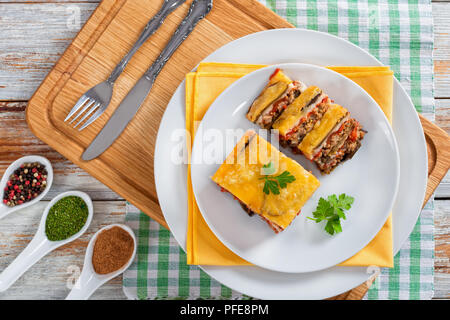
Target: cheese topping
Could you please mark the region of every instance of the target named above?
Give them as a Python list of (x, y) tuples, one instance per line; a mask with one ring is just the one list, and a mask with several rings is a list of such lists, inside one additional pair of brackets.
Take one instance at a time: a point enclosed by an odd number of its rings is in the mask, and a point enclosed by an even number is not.
[[(217, 184), (231, 193), (256, 213), (275, 223), (284, 229), (291, 223), (306, 202), (319, 186), (320, 182), (300, 165), (280, 152), (269, 143), (252, 131), (248, 131), (212, 178)], [(274, 177), (288, 170), (297, 180), (287, 184), (287, 188), (280, 188), (280, 194), (276, 195), (272, 193), (267, 194), (263, 193), (264, 183), (262, 167), (270, 162), (277, 166), (277, 170), (274, 174)]]
[(282, 95), (288, 88), (288, 84), (284, 82), (279, 81), (279, 82), (274, 83), (269, 86), (265, 89), (263, 91), (256, 99), (253, 103), (247, 115), (248, 119), (253, 122), (256, 121), (259, 116), (265, 109)]
[[(261, 126), (264, 126), (264, 120), (265, 116), (270, 114), (274, 108), (274, 106), (279, 104), (282, 105), (289, 105), (289, 100), (288, 96), (293, 94), (292, 92), (296, 90), (300, 91), (300, 93), (306, 90), (307, 86), (302, 83), (298, 81), (294, 81), (288, 85), (288, 87), (284, 93), (277, 99), (268, 106), (261, 114), (258, 118), (255, 123)], [(280, 101), (284, 101), (281, 104)]]
[(316, 97), (322, 92), (320, 88), (313, 86), (307, 88), (304, 92), (292, 102), (275, 122), (272, 129), (277, 129), (281, 135), (286, 135), (291, 129), (297, 125), (300, 119), (304, 116), (302, 110), (306, 108), (312, 101)]
[(278, 69), (272, 76), (269, 81), (269, 85), (276, 82), (283, 82), (287, 84), (291, 83), (292, 81), (289, 77), (282, 72), (282, 70)]
[(292, 80), (288, 77), (280, 70), (278, 69), (270, 78), (268, 83), (256, 100), (254, 101), (247, 114), (247, 117), (250, 121), (255, 122), (263, 111), (276, 100), (288, 89), (288, 85), (292, 83)]
[(348, 111), (341, 106), (336, 104), (331, 104), (328, 110), (319, 122), (317, 122), (313, 130), (307, 134), (303, 140), (298, 147), (307, 158), (312, 159), (315, 148), (320, 144), (340, 121), (347, 115)]

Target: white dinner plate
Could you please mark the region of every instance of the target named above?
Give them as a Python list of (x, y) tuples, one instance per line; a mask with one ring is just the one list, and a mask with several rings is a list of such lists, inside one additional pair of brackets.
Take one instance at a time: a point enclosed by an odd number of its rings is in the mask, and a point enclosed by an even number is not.
[[(378, 104), (359, 86), (348, 78), (328, 69), (312, 65), (291, 63), (276, 65), (255, 71), (238, 80), (225, 90), (212, 104), (205, 115), (198, 129), (192, 152), (191, 174), (193, 189), (198, 206), (206, 222), (218, 239), (237, 255), (253, 264), (270, 270), (282, 272), (308, 272), (321, 270), (336, 265), (352, 256), (366, 246), (379, 231), (390, 214), (396, 196), (399, 179), (399, 158), (397, 146), (391, 126)], [(319, 87), (332, 99), (349, 110), (351, 116), (357, 119), (368, 133), (362, 142), (362, 146), (352, 159), (339, 165), (330, 175), (322, 176), (313, 163), (301, 155), (292, 153), (288, 148), (279, 148), (283, 153), (298, 162), (320, 180), (321, 185), (303, 207), (300, 214), (285, 231), (276, 235), (266, 222), (256, 216), (249, 217), (232, 195), (223, 192), (211, 178), (234, 147), (236, 139), (231, 139), (251, 128), (263, 135), (269, 133), (249, 121), (245, 116), (249, 108), (277, 67), (293, 80), (300, 80), (308, 86), (314, 85)], [(324, 231), (324, 222), (317, 224), (306, 217), (311, 217), (321, 197), (326, 198), (330, 195), (344, 193), (355, 198), (352, 208), (347, 213), (347, 219), (341, 221), (343, 232), (331, 236)]]
[[(382, 65), (378, 60), (365, 51), (347, 41), (329, 34), (304, 29), (277, 29), (252, 34), (229, 43), (207, 57), (204, 61), (264, 64), (275, 64), (292, 62), (313, 64), (321, 66), (334, 65), (350, 65), (367, 66)], [(362, 267), (332, 267), (321, 271), (306, 273), (288, 273), (276, 272), (254, 266), (236, 266), (232, 267), (212, 266), (201, 266), (204, 271), (217, 280), (230, 288), (256, 298), (267, 299), (322, 299), (336, 295), (351, 289), (368, 280), (377, 269)], [(394, 253), (398, 251), (413, 229), (421, 210), (427, 184), (427, 155), (425, 139), (419, 119), (410, 98), (397, 80), (394, 80), (394, 93), (393, 128), (400, 154), (400, 182), (393, 210), (393, 231)], [(185, 128), (185, 85), (183, 81), (174, 94), (164, 114), (159, 130), (155, 150), (155, 180), (159, 202), (166, 221), (173, 235), (182, 248), (186, 250), (187, 218), (187, 165), (171, 162), (173, 149), (180, 146), (180, 134)]]

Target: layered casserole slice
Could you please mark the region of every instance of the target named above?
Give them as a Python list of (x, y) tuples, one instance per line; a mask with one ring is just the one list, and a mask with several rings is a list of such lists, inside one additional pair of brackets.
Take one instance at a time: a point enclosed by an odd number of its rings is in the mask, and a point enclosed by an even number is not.
[(260, 94), (254, 101), (250, 107), (247, 115), (247, 119), (265, 129), (270, 129), (272, 125), (288, 106), (290, 104), (306, 89), (306, 85), (299, 81), (293, 81), (288, 77), (278, 68), (271, 76), (268, 83), (264, 88)]
[(320, 121), (328, 109), (330, 102), (330, 100), (326, 94), (319, 88), (315, 86), (311, 86), (304, 90), (301, 95), (296, 98), (284, 111), (273, 124), (272, 129), (279, 130), (280, 142), (284, 147), (288, 146), (295, 147), (299, 145), (303, 139), (314, 127), (316, 123)]
[(298, 147), (305, 157), (315, 162), (319, 170), (324, 174), (328, 174), (340, 163), (351, 158), (361, 146), (361, 142), (364, 137), (365, 133), (358, 121), (350, 117), (349, 112), (341, 106), (336, 104), (331, 104), (320, 122), (315, 126), (313, 130), (308, 133)]
[(320, 181), (295, 161), (287, 157), (268, 142), (256, 134), (253, 130), (249, 130), (244, 135), (211, 179), (225, 191), (231, 193), (249, 215), (259, 215), (277, 233), (286, 229), (300, 212), (304, 205), (320, 185)]

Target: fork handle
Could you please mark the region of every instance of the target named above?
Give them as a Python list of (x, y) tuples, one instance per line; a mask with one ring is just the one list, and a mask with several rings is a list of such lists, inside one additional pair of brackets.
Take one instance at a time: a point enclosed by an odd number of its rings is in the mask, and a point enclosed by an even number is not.
[(144, 75), (147, 79), (153, 83), (166, 63), (181, 44), (190, 34), (198, 23), (201, 20), (212, 10), (213, 0), (194, 0), (187, 15), (181, 23), (164, 49), (158, 58), (146, 72)]
[(164, 0), (164, 4), (159, 11), (148, 23), (138, 39), (131, 49), (115, 68), (107, 80), (110, 84), (114, 83), (123, 71), (132, 57), (138, 50), (148, 39), (152, 35), (156, 32), (156, 31), (162, 24), (167, 16), (187, 0)]

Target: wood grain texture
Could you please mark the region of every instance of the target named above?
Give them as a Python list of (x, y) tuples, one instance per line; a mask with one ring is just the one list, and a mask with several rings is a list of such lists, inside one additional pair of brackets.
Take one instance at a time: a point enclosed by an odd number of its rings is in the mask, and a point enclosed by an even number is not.
[(47, 145), (35, 137), (27, 125), (25, 119), (25, 114), (26, 102), (0, 102), (0, 173), (3, 173), (10, 164), (17, 159), (23, 156), (33, 154), (42, 155), (48, 158), (51, 162), (53, 166), (55, 175), (52, 187), (44, 200), (49, 200), (60, 193), (71, 190), (82, 190), (90, 195), (93, 200), (123, 200), (117, 194), (81, 169), (66, 159)]
[[(98, 1), (31, 1), (25, 2), (2, 0), (1, 5), (2, 26), (4, 26), (0, 40), (0, 100), (28, 100), (63, 52), (71, 42), (81, 27), (96, 7)], [(450, 60), (450, 6), (446, 3), (433, 3), (433, 15), (435, 26), (435, 96), (441, 98), (445, 97), (450, 98), (449, 90), (450, 80), (449, 72)], [(237, 6), (242, 6), (242, 1), (233, 0), (232, 3)], [(250, 15), (255, 14), (256, 10), (251, 6)], [(266, 20), (272, 21), (272, 12), (271, 17), (267, 17)]]
[(450, 20), (450, 7), (448, 3), (433, 3), (433, 10), (434, 28), (435, 38), (434, 62), (435, 80), (435, 97), (442, 98), (450, 98)]
[(447, 173), (450, 167), (450, 137), (446, 132), (435, 125), (430, 121), (423, 117), (419, 116), (425, 135), (428, 151), (428, 181), (424, 204), (425, 205), (434, 192), (441, 181)]
[[(95, 201), (94, 206), (94, 216), (90, 226), (85, 234), (75, 241), (55, 250), (44, 257), (29, 270), (7, 291), (0, 294), (0, 299), (20, 300), (25, 299), (61, 299), (69, 294), (71, 279), (77, 276), (82, 269), (87, 245), (94, 233), (104, 226), (114, 223), (123, 223), (125, 212), (125, 201)], [(0, 246), (0, 270), (4, 270), (26, 246), (32, 239), (40, 221), (43, 211), (47, 205), (48, 201), (41, 201), (40, 203), (32, 207), (21, 210), (3, 219), (0, 225), (0, 236), (2, 240)], [(122, 277), (117, 277), (103, 286), (93, 295), (91, 299), (125, 299), (122, 288)]]
[(435, 201), (435, 275), (435, 279), (434, 283), (435, 287), (435, 292), (434, 297), (440, 299), (450, 299), (450, 200), (446, 200), (444, 201)]
[[(436, 99), (436, 110), (435, 123), (441, 128), (449, 134), (450, 134), (450, 99)], [(441, 182), (435, 193), (436, 198), (450, 198), (450, 173), (448, 173)], [(449, 93), (450, 91), (450, 85), (449, 87)]]
[[(97, 5), (98, 0), (50, 0), (44, 1), (36, 0), (23, 2), (12, 0), (0, 0), (0, 26), (2, 33), (0, 40), (0, 100), (12, 102), (0, 103), (0, 175), (13, 158), (26, 154), (38, 153), (56, 161), (59, 172), (50, 194), (55, 194), (70, 189), (78, 189), (88, 192), (94, 200), (113, 199), (117, 202), (121, 202), (122, 197), (118, 195), (37, 139), (26, 126), (24, 112), (27, 101), (73, 39), (78, 31), (70, 20), (73, 7), (80, 8), (80, 27), (84, 24)], [(34, 268), (28, 272), (34, 280), (26, 284), (20, 281), (14, 289), (0, 295), (0, 299), (50, 299), (62, 299), (69, 290), (64, 288), (69, 275), (66, 271), (71, 262), (58, 260), (57, 256), (50, 255), (41, 261), (43, 269), (52, 267), (56, 261), (61, 262), (61, 268), (56, 270), (54, 281), (47, 281), (48, 274), (41, 273), (41, 277), (33, 277)], [(435, 75), (436, 98), (449, 97), (450, 85), (448, 69), (450, 50), (449, 39), (450, 3), (433, 3), (435, 38)], [(436, 249), (435, 268), (435, 299), (449, 299), (450, 279), (449, 254), (448, 250), (442, 250), (450, 241), (449, 200), (436, 200), (435, 205)], [(436, 104), (436, 123), (449, 133), (450, 105), (449, 99), (437, 99)], [(107, 290), (100, 289), (92, 298), (113, 299), (124, 299), (120, 279), (108, 284)], [(438, 198), (450, 198), (450, 177), (446, 177), (435, 193)], [(6, 256), (0, 256), (0, 264), (4, 264), (3, 259), (11, 259), (19, 253), (21, 247), (18, 246)], [(11, 236), (0, 232), (0, 246)], [(19, 222), (18, 233), (29, 228), (28, 224)], [(28, 61), (23, 53), (34, 53), (36, 58)], [(35, 283), (45, 283), (47, 287), (42, 290), (42, 286)], [(75, 243), (81, 249), (85, 248), (83, 244)], [(58, 293), (53, 292), (54, 287), (59, 287)], [(56, 3), (59, 10), (52, 10)], [(11, 60), (16, 53), (18, 60)], [(19, 135), (25, 139), (16, 139)]]
[[(190, 3), (185, 4), (168, 18), (159, 31), (141, 49), (132, 60), (122, 76), (118, 79), (110, 106), (102, 117), (81, 134), (65, 124), (63, 120), (71, 108), (82, 94), (95, 84), (105, 79), (113, 68), (134, 43), (143, 27), (161, 6), (161, 1), (151, 1), (141, 2), (104, 0), (74, 41), (30, 101), (27, 110), (27, 118), (29, 126), (38, 137), (59, 152), (134, 204), (160, 223), (166, 225), (158, 205), (153, 175), (153, 152), (159, 123), (165, 108), (173, 93), (188, 71), (214, 50), (236, 38), (265, 29), (264, 25), (224, 0), (217, 0), (213, 10), (207, 18), (201, 22), (190, 36), (175, 53), (159, 76), (149, 96), (136, 116), (124, 132), (106, 152), (98, 158), (89, 162), (83, 162), (80, 158), (82, 152), (98, 133), (121, 101), (159, 53), (186, 13)], [(255, 2), (254, 4), (269, 12), (270, 10)], [(265, 21), (266, 16), (260, 21)]]
[(62, 4), (56, 4), (48, 3), (31, 5), (10, 3), (2, 5), (1, 12), (2, 36), (0, 38), (0, 100), (28, 100), (78, 32), (81, 26), (91, 14), (97, 4), (93, 3), (83, 3), (70, 6)]
[[(251, 15), (238, 10), (228, 2), (215, 1), (215, 6), (208, 19), (202, 21), (192, 35), (178, 50), (159, 77), (147, 101), (152, 100), (151, 104), (145, 104), (127, 129), (107, 151), (97, 159), (89, 162), (80, 161), (81, 153), (99, 131), (119, 103), (143, 73), (150, 62), (154, 60), (167, 41), (164, 35), (171, 34), (185, 13), (178, 17), (169, 18), (163, 27), (168, 29), (142, 49), (142, 54), (138, 53), (117, 85), (119, 89), (112, 100), (111, 105), (103, 119), (81, 134), (76, 134), (63, 123), (63, 119), (82, 93), (107, 77), (109, 72), (127, 51), (142, 28), (159, 7), (160, 3), (149, 2), (144, 4), (127, 1), (111, 1), (102, 2), (85, 26), (31, 100), (27, 110), (27, 119), (30, 127), (35, 134), (68, 158), (79, 165), (134, 204), (160, 223), (166, 226), (164, 219), (158, 207), (157, 198), (153, 182), (152, 151), (154, 147), (154, 138), (145, 140), (141, 134), (150, 132), (154, 137), (166, 104), (177, 86), (173, 83), (179, 83), (187, 72), (208, 54), (225, 43), (240, 36), (266, 28), (266, 24), (257, 24), (255, 12), (270, 11), (255, 2), (249, 2), (253, 8)], [(429, 144), (430, 176), (426, 200), (430, 197), (450, 165), (446, 153), (441, 154), (440, 147), (448, 145), (448, 136), (430, 122), (423, 120)], [(367, 290), (366, 286), (349, 293), (349, 299), (362, 298)], [(37, 117), (45, 109), (45, 117)], [(279, 27), (288, 27), (288, 23), (284, 22)], [(266, 21), (266, 14), (259, 21)], [(236, 28), (237, 23), (243, 27)], [(239, 10), (247, 9), (240, 6)], [(437, 129), (437, 133), (430, 132)], [(192, 54), (194, 48), (198, 49)], [(435, 140), (440, 137), (442, 141)]]

